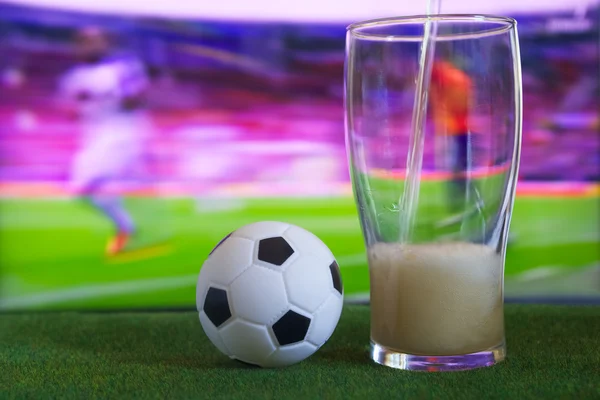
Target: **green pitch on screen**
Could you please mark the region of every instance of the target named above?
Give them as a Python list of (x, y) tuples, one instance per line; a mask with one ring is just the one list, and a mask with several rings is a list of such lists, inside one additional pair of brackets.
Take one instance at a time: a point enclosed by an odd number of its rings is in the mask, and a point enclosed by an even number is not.
[[(338, 198), (258, 198), (238, 200), (232, 204), (220, 202), (203, 204), (197, 200), (185, 198), (130, 198), (126, 200), (138, 224), (139, 234), (136, 245), (145, 248), (111, 259), (104, 257), (104, 248), (111, 226), (79, 200), (10, 199), (0, 201), (0, 310), (30, 308), (51, 309), (133, 307), (194, 307), (196, 279), (204, 258), (221, 238), (242, 225), (261, 220), (279, 220), (298, 225), (315, 233), (331, 248), (340, 265), (347, 299), (364, 297), (369, 287), (365, 250), (354, 203), (350, 197)], [(515, 238), (508, 248), (506, 270), (507, 278), (542, 268), (556, 267), (574, 269), (582, 269), (600, 262), (598, 250), (599, 228), (598, 197), (528, 197), (517, 198), (511, 228)], [(431, 204), (431, 215), (441, 212), (442, 204)], [(432, 183), (424, 183), (421, 190), (438, 190)]]

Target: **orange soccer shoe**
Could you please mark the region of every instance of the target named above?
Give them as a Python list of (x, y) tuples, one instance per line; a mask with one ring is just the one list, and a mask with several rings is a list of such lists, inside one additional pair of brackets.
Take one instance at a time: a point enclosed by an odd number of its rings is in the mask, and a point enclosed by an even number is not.
[(112, 238), (111, 238), (107, 244), (106, 251), (107, 256), (113, 256), (123, 251), (129, 240), (131, 235), (125, 232), (119, 232)]

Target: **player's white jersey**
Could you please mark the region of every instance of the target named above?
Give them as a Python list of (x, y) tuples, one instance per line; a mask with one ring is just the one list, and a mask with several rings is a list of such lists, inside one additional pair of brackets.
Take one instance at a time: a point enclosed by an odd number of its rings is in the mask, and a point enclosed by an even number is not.
[(75, 106), (84, 124), (97, 124), (116, 118), (122, 118), (126, 112), (122, 107), (123, 100), (128, 97), (138, 95), (147, 88), (148, 80), (141, 63), (132, 58), (121, 58), (107, 59), (96, 63), (78, 65), (68, 72), (61, 81), (60, 90), (63, 99)]
[(143, 112), (126, 110), (122, 105), (125, 98), (141, 94), (149, 83), (142, 64), (133, 59), (122, 58), (118, 59), (109, 59), (93, 64), (86, 64), (77, 66), (67, 73), (60, 83), (60, 96), (77, 109), (84, 136), (81, 149), (75, 156), (71, 174), (75, 185), (82, 186), (99, 179), (119, 178), (129, 173), (141, 156), (143, 138), (148, 134), (149, 126)]

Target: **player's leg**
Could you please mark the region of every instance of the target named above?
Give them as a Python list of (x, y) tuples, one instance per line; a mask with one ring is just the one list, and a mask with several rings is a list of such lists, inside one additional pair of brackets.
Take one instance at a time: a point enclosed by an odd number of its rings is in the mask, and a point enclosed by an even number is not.
[(108, 242), (106, 250), (109, 255), (115, 254), (123, 250), (127, 244), (135, 230), (135, 226), (131, 216), (124, 206), (121, 197), (112, 196), (92, 195), (89, 198), (91, 204), (112, 222), (115, 232), (114, 236)]
[(452, 136), (451, 165), (451, 170), (452, 176), (449, 187), (449, 204), (452, 211), (457, 212), (462, 212), (464, 207), (467, 193), (467, 183), (468, 153), (469, 153), (468, 146), (468, 134), (458, 134)]
[(97, 178), (89, 181), (81, 185), (77, 188), (77, 196), (110, 221), (115, 233), (109, 240), (106, 249), (107, 254), (113, 255), (123, 250), (135, 231), (135, 225), (132, 217), (125, 207), (121, 197), (101, 192), (107, 183), (106, 179)]
[(467, 185), (466, 174), (468, 167), (468, 134), (460, 134), (447, 136), (448, 144), (448, 168), (451, 176), (447, 183), (447, 203), (448, 211), (450, 215), (436, 223), (438, 228), (445, 228), (461, 224), (470, 211), (466, 209), (467, 203)]

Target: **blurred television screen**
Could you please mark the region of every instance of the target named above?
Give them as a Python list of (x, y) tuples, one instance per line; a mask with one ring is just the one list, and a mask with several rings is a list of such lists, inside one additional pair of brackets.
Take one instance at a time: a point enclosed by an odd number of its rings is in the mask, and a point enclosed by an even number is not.
[[(307, 18), (302, 21), (170, 16), (64, 9), (0, 2), (0, 279), (0, 310), (159, 307), (193, 307), (196, 278), (205, 257), (220, 239), (243, 224), (261, 220), (281, 220), (300, 225), (321, 237), (339, 260), (348, 301), (368, 298), (369, 279), (363, 242), (351, 192), (344, 144), (343, 85), (345, 26), (352, 20)], [(519, 182), (506, 267), (506, 294), (511, 299), (600, 299), (600, 221), (598, 202), (600, 194), (599, 9), (598, 3), (561, 11), (535, 10), (506, 13), (519, 21), (524, 100), (523, 145)], [(101, 69), (84, 67), (101, 59)]]

